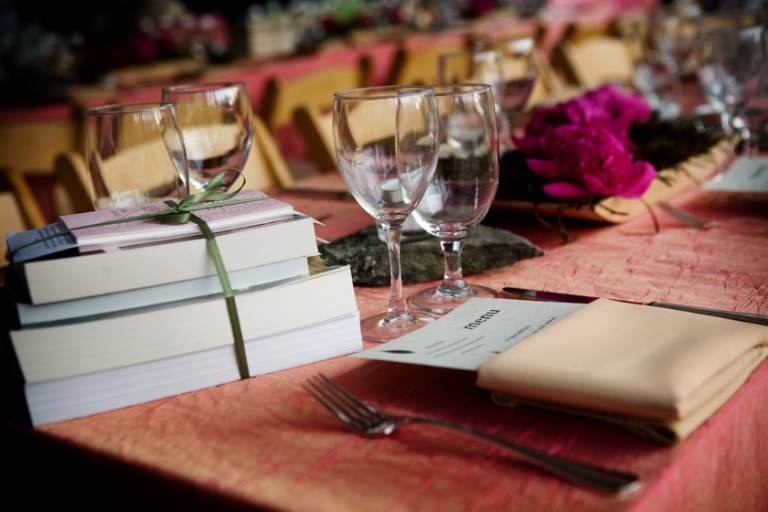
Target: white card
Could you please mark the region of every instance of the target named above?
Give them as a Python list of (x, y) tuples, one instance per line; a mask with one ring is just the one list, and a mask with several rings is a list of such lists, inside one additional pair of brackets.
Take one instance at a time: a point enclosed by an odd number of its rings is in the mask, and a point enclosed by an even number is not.
[(434, 322), (410, 334), (353, 355), (355, 357), (475, 371), (486, 361), (538, 331), (584, 306), (580, 304), (526, 300), (500, 299), (472, 299)]
[(764, 157), (759, 157), (755, 158), (740, 158), (724, 173), (703, 184), (701, 189), (710, 190), (752, 192), (768, 192), (768, 158)]

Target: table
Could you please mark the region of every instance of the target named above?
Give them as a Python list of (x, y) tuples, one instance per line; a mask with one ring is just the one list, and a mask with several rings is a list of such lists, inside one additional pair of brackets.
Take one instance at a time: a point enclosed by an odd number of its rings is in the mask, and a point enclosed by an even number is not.
[[(524, 407), (506, 409), (493, 405), (487, 392), (474, 386), (474, 373), (343, 357), (103, 414), (49, 425), (32, 430), (0, 422), (7, 460), (15, 470), (6, 484), (6, 496), (21, 495), (27, 503), (59, 507), (67, 501), (94, 508), (139, 509), (338, 511), (349, 510), (413, 511), (417, 510), (614, 511), (766, 511), (768, 487), (763, 476), (768, 473), (768, 361), (759, 366), (740, 390), (716, 414), (688, 439), (668, 448), (598, 421)], [(653, 235), (650, 215), (643, 215), (623, 225), (571, 224), (578, 240), (565, 246), (526, 215), (492, 213), (488, 223), (524, 234), (544, 249), (547, 254), (468, 279), (490, 287), (514, 286), (631, 300), (660, 300), (768, 315), (768, 224), (729, 223), (707, 231), (689, 227), (656, 210), (661, 232)], [(301, 382), (318, 372), (327, 374), (356, 394), (387, 410), (431, 415), (469, 424), (548, 452), (638, 473), (643, 481), (642, 491), (626, 497), (609, 497), (574, 487), (512, 458), (491, 445), (431, 426), (410, 426), (387, 438), (365, 439), (348, 431), (301, 388)], [(318, 227), (318, 236), (328, 239), (341, 237), (373, 222), (353, 201), (320, 194), (276, 194), (307, 214), (325, 217), (326, 227)], [(720, 218), (737, 214), (768, 218), (765, 195), (717, 193), (693, 189), (672, 202), (694, 212)], [(360, 287), (355, 290), (362, 316), (384, 307), (388, 289)], [(325, 189), (341, 187), (338, 175), (330, 174), (315, 179), (307, 185)], [(406, 286), (408, 296), (427, 284)]]

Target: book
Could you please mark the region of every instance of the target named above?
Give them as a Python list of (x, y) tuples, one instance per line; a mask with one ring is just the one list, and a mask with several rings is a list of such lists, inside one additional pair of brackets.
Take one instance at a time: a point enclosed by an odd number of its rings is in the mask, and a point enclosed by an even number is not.
[[(29, 384), (77, 376), (224, 347), (234, 352), (230, 322), (223, 294), (215, 296), (185, 300), (180, 302), (149, 307), (144, 310), (127, 314), (116, 313), (97, 320), (66, 322), (58, 325), (10, 330), (10, 339), (25, 382)], [(349, 266), (326, 266), (320, 258), (312, 258), (310, 275), (236, 291), (235, 296), (243, 339), (249, 340), (304, 327), (358, 312)]]
[[(45, 304), (119, 292), (216, 275), (216, 271), (202, 235), (196, 234), (183, 239), (166, 242), (154, 242), (81, 254), (67, 251), (45, 258), (13, 264), (14, 270), (28, 296), (28, 303)], [(232, 272), (285, 260), (318, 255), (313, 219), (297, 213), (287, 218), (249, 227), (238, 228), (216, 234), (217, 243), (227, 271)]]
[[(24, 385), (24, 393), (29, 419), (34, 426), (86, 416), (194, 391), (238, 380), (239, 375), (234, 353), (230, 347), (223, 346), (187, 354), (71, 377)], [(354, 313), (302, 327), (249, 340), (245, 344), (249, 370), (252, 377), (355, 352), (363, 349), (358, 314)]]
[[(150, 306), (221, 293), (223, 289), (217, 275), (108, 294), (37, 305), (20, 302), (14, 302), (18, 321), (22, 327), (73, 319), (86, 320), (96, 319), (99, 315), (121, 311), (127, 311)], [(241, 289), (272, 282), (280, 281), (307, 274), (309, 270), (307, 258), (301, 257), (230, 272), (228, 276), (232, 289)], [(6, 286), (10, 285), (13, 276), (6, 272)]]

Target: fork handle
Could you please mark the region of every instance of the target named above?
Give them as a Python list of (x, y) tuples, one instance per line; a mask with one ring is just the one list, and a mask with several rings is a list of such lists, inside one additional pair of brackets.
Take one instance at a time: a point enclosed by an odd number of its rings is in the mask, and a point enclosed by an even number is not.
[(639, 478), (634, 474), (606, 469), (591, 465), (547, 454), (489, 434), (468, 426), (448, 421), (433, 418), (413, 417), (400, 417), (398, 423), (402, 424), (418, 422), (432, 424), (455, 430), (478, 437), (506, 448), (537, 467), (576, 484), (587, 486), (612, 493), (626, 494), (636, 491), (640, 486)]

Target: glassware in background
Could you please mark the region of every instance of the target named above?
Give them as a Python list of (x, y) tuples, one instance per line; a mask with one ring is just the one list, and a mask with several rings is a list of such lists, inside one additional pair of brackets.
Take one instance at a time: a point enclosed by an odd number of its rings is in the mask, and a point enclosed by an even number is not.
[(444, 278), (439, 285), (421, 290), (410, 298), (410, 304), (416, 308), (440, 314), (448, 312), (472, 297), (497, 297), (497, 293), (489, 288), (469, 285), (463, 278), (461, 256), (463, 240), (486, 215), (494, 198), (498, 182), (499, 170), (498, 135), (492, 90), (487, 84), (434, 85), (440, 120), (440, 153), (436, 171), (422, 200), (414, 211), (414, 217), (427, 232), (439, 238), (445, 260)]
[(658, 113), (659, 118), (663, 120), (675, 119), (679, 116), (681, 108), (678, 98), (680, 91), (681, 82), (676, 63), (669, 57), (650, 50), (640, 61), (635, 64), (633, 75), (633, 84), (648, 102), (652, 110)]
[(726, 137), (732, 140), (737, 129), (741, 131), (744, 125), (743, 120), (736, 118), (756, 93), (765, 63), (763, 26), (754, 26), (745, 28), (729, 26), (725, 28), (713, 28), (702, 33), (697, 72), (700, 85), (711, 106), (720, 113)]
[(373, 341), (388, 341), (417, 329), (435, 319), (430, 314), (410, 311), (403, 293), (400, 266), (400, 246), (402, 224), (422, 198), (435, 171), (439, 145), (439, 121), (434, 92), (431, 87), (383, 86), (339, 92), (334, 95), (333, 125), (335, 150), (341, 174), (347, 186), (359, 204), (381, 224), (388, 244), (391, 281), (389, 305), (386, 312), (377, 314), (363, 320), (361, 326), (363, 338)]
[(502, 115), (502, 124), (499, 130), (504, 143), (500, 146), (502, 150), (511, 147), (511, 136), (515, 129), (517, 120), (532, 92), (539, 73), (538, 64), (536, 58), (536, 46), (534, 37), (523, 37), (506, 41), (502, 50), (502, 57), (503, 79), (501, 89), (496, 100), (499, 104)]
[(696, 5), (691, 4), (687, 6), (678, 8), (670, 12), (660, 11), (661, 15), (657, 19), (653, 20), (652, 45), (655, 51), (665, 58), (674, 62), (678, 76), (691, 72), (695, 69), (696, 63), (695, 55), (701, 26), (701, 9)]
[(99, 210), (157, 202), (176, 195), (176, 185), (181, 178), (180, 190), (185, 194), (188, 177), (185, 149), (174, 104), (169, 102), (117, 104), (87, 109), (84, 114), (84, 145), (91, 195), (95, 209)]
[(661, 119), (673, 119), (679, 116), (681, 109), (681, 81), (683, 76), (694, 71), (696, 64), (696, 51), (700, 30), (701, 10), (697, 5), (680, 3), (670, 10), (660, 9), (648, 22), (648, 33), (644, 33), (644, 27), (638, 25), (634, 28), (637, 32), (630, 38), (634, 46), (642, 48), (641, 57), (636, 61), (633, 76), (633, 84), (646, 99)]
[(504, 152), (515, 148), (510, 140), (516, 128), (517, 121), (526, 103), (532, 92), (539, 73), (536, 51), (535, 38), (528, 36), (524, 36), (495, 42), (487, 41), (478, 41), (478, 47), (486, 50), (495, 49), (501, 53), (502, 77), (499, 86), (494, 89), (493, 94), (499, 116), (498, 128), (500, 144), (500, 151)]
[[(245, 84), (241, 83), (202, 83), (165, 87), (162, 92), (162, 100), (175, 103), (187, 153), (190, 184), (198, 190), (205, 189), (212, 179), (221, 172), (228, 169), (243, 169), (249, 153), (253, 136), (253, 124), (252, 109)], [(239, 175), (236, 171), (229, 171), (222, 182), (219, 191), (225, 191), (234, 183)]]
[[(742, 152), (742, 156), (758, 156), (761, 151), (768, 149), (768, 63), (763, 69), (760, 75), (755, 93), (747, 102), (740, 117), (744, 120), (747, 136), (744, 138)], [(764, 42), (764, 51), (768, 45), (768, 38)], [(768, 59), (768, 52), (766, 56)]]
[(489, 84), (495, 92), (501, 84), (503, 78), (502, 55), (499, 50), (474, 51), (442, 53), (438, 57), (438, 81), (445, 84), (466, 83), (482, 83)]

